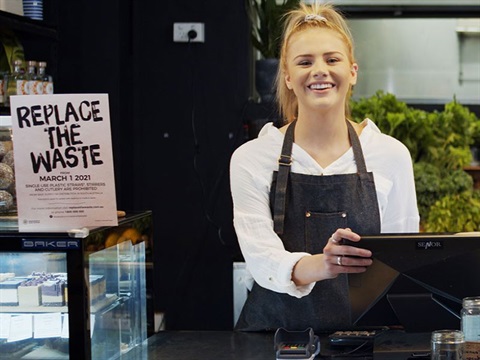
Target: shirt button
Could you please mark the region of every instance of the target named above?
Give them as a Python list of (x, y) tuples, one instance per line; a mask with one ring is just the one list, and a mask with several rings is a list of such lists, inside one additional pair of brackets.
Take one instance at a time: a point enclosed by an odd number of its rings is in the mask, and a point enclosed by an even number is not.
[(308, 210), (305, 215), (307, 218), (312, 216), (311, 215), (311, 214)]
[(347, 215), (346, 213), (342, 213), (342, 215), (340, 215), (344, 218), (348, 216)]

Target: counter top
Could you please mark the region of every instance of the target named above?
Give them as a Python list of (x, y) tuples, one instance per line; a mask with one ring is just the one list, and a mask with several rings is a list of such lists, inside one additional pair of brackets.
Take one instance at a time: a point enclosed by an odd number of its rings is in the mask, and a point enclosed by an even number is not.
[(274, 333), (248, 333), (228, 331), (162, 331), (150, 337), (144, 345), (136, 348), (129, 352), (125, 358), (129, 360), (152, 360), (156, 359), (169, 360), (187, 360), (191, 359), (220, 360), (275, 360), (273, 341)]
[[(188, 360), (192, 359), (205, 360), (275, 360), (274, 339), (274, 333), (264, 333), (224, 331), (162, 331), (149, 338), (144, 344), (133, 349), (122, 357), (122, 360), (152, 360), (156, 359), (169, 360)], [(321, 341), (321, 354), (315, 359), (331, 359), (344, 360), (354, 358), (358, 360), (373, 360), (372, 348), (363, 355), (356, 353), (355, 357), (341, 354), (348, 352), (344, 349), (334, 351), (329, 348), (326, 335), (320, 335)], [(429, 346), (429, 334), (411, 334), (425, 346)], [(405, 354), (395, 354), (395, 359), (402, 359)], [(393, 359), (391, 352), (387, 358)], [(396, 341), (389, 341), (390, 345)], [(425, 357), (418, 357), (419, 360)]]

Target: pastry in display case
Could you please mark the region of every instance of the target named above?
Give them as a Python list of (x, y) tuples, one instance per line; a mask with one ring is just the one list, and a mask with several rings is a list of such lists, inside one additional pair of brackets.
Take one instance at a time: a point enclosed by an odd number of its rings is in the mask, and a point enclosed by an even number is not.
[[(93, 229), (83, 238), (72, 238), (67, 234), (31, 234), (0, 231), (0, 359), (103, 359), (117, 359), (146, 340), (148, 323), (147, 304), (147, 293), (153, 290), (147, 286), (147, 265), (152, 239), (151, 212), (146, 212), (121, 218), (118, 226)], [(70, 244), (70, 249), (65, 248), (66, 243)], [(37, 243), (38, 247), (30, 246)]]

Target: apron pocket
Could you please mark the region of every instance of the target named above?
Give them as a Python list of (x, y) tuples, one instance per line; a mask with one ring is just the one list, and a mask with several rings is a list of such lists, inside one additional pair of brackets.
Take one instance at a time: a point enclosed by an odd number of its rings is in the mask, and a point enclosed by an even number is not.
[(339, 228), (346, 228), (348, 223), (348, 215), (346, 211), (327, 213), (316, 212), (307, 210), (305, 214), (305, 233), (306, 251), (313, 254), (322, 252), (331, 234)]

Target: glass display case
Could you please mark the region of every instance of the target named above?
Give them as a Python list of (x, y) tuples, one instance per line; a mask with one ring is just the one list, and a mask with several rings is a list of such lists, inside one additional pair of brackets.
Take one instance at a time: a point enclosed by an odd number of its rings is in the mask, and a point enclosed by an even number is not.
[(119, 220), (118, 226), (89, 229), (80, 229), (67, 233), (20, 233), (6, 223), (0, 230), (0, 359), (100, 359), (105, 360), (118, 358), (147, 339), (149, 316), (147, 298), (151, 288), (148, 283), (151, 267), (152, 223), (151, 211), (127, 216)]

